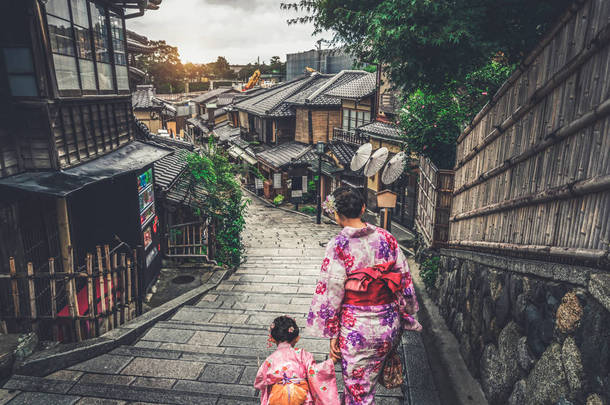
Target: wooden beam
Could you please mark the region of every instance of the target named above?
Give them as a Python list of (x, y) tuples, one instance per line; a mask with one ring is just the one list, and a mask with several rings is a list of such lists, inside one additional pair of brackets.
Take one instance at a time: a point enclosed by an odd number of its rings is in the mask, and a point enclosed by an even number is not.
[(57, 219), (59, 234), (60, 253), (62, 262), (62, 266), (65, 272), (68, 269), (70, 257), (69, 247), (72, 243), (71, 238), (67, 198), (57, 198)]

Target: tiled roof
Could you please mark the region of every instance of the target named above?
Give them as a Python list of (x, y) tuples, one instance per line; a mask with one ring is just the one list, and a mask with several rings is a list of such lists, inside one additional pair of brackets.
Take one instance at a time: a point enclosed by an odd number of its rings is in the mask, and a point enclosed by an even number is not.
[(318, 80), (318, 73), (313, 75), (299, 78), (286, 82), (281, 83), (243, 101), (238, 102), (235, 106), (236, 109), (260, 116), (274, 116), (278, 117), (285, 116), (294, 116), (295, 113), (291, 106), (286, 100), (298, 92), (303, 91)]
[(341, 165), (345, 167), (349, 167), (351, 160), (358, 148), (358, 146), (349, 144), (339, 140), (331, 141), (328, 146), (330, 150), (333, 154), (338, 160)]
[(132, 94), (132, 105), (134, 109), (144, 109), (161, 108), (160, 103), (154, 103), (154, 89), (152, 85), (138, 85), (136, 89)]
[(202, 131), (205, 134), (209, 133), (210, 131), (201, 118), (197, 117), (193, 117), (195, 118), (190, 118), (186, 120), (186, 122), (196, 127)]
[[(307, 165), (312, 172), (316, 173), (318, 169), (318, 156), (316, 152), (314, 146), (310, 146), (300, 154), (294, 159), (289, 164), (303, 164)], [(321, 168), (323, 174), (330, 176), (334, 173), (341, 171), (342, 169), (337, 166), (330, 156), (323, 154), (322, 157)]]
[(153, 85), (138, 85), (132, 95), (132, 105), (134, 110), (147, 110), (156, 109), (161, 110), (169, 115), (176, 115), (177, 109), (170, 104), (156, 97)]
[(359, 133), (364, 133), (374, 138), (381, 138), (393, 140), (402, 140), (399, 129), (396, 125), (380, 121), (376, 121), (360, 126), (355, 130)]
[(201, 207), (207, 198), (207, 192), (201, 182), (195, 181), (190, 173), (184, 172), (179, 176), (177, 180), (170, 188), (167, 192), (166, 195), (167, 200), (180, 204), (186, 205), (195, 208)]
[(257, 155), (258, 160), (268, 164), (276, 168), (278, 168), (288, 163), (293, 159), (299, 156), (303, 152), (311, 146), (293, 141), (291, 142), (285, 143), (259, 153)]
[[(214, 118), (215, 118), (227, 113), (227, 109), (225, 108), (218, 108), (214, 110)], [(201, 119), (206, 122), (209, 121), (208, 113), (206, 112), (205, 114), (201, 115)]]
[(334, 75), (324, 75), (320, 74), (315, 77), (310, 86), (303, 90), (296, 93), (285, 101), (289, 103), (300, 104), (305, 104), (308, 97), (309, 97), (332, 79)]
[[(302, 91), (296, 94), (287, 100), (288, 102), (299, 105), (310, 105), (337, 106), (341, 106), (341, 98), (360, 98), (359, 93), (355, 91), (361, 89), (362, 85), (362, 80), (372, 76), (375, 82), (375, 75), (361, 70), (344, 70), (333, 76), (326, 76), (314, 84), (315, 89), (310, 88), (306, 91)], [(337, 92), (339, 89), (346, 89), (343, 91)], [(353, 89), (351, 93), (348, 92), (349, 89)], [(373, 93), (376, 87), (373, 86)]]
[(372, 73), (366, 73), (353, 80), (348, 80), (331, 89), (327, 92), (327, 96), (332, 96), (341, 98), (360, 99), (372, 95), (376, 90), (376, 74)]
[(213, 130), (213, 134), (222, 142), (228, 141), (232, 137), (239, 136), (240, 132), (240, 128), (232, 127), (228, 123), (224, 123)]
[(173, 153), (154, 163), (155, 177), (155, 184), (165, 189), (169, 188), (171, 185), (187, 166), (186, 157), (194, 152), (184, 149), (176, 149)]
[(215, 98), (224, 93), (226, 93), (232, 90), (232, 88), (228, 87), (220, 87), (220, 88), (212, 90), (211, 90), (192, 99), (192, 101), (196, 102), (197, 103), (204, 103), (214, 98)]

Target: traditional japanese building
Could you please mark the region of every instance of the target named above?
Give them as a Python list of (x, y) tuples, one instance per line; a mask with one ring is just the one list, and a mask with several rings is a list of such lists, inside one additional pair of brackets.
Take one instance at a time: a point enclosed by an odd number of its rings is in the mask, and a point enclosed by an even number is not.
[(144, 289), (159, 270), (159, 236), (156, 232), (157, 209), (153, 187), (155, 161), (171, 153), (170, 149), (137, 140), (130, 92), (125, 27), (125, 19), (143, 15), (147, 7), (155, 9), (161, 0), (21, 0), (0, 2), (0, 96), (3, 107), (0, 112), (3, 124), (0, 128), (0, 272), (8, 272), (8, 257), (15, 257), (18, 271), (24, 271), (26, 261), (33, 263), (36, 272), (45, 271), (49, 258), (55, 258), (58, 273), (72, 260), (69, 247), (74, 249), (73, 261), (77, 265), (84, 263), (86, 254), (95, 251), (97, 245), (115, 245), (119, 240), (139, 251), (140, 283)]
[(166, 131), (172, 138), (177, 135), (176, 121), (177, 111), (175, 107), (155, 95), (155, 89), (153, 85), (148, 84), (146, 85), (138, 85), (132, 95), (132, 106), (135, 117), (141, 122), (146, 125), (153, 134), (158, 134), (162, 130)]

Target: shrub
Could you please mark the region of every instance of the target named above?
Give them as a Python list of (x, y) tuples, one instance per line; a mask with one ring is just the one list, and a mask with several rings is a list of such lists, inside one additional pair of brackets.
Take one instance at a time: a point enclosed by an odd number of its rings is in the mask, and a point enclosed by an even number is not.
[(285, 197), (283, 195), (279, 194), (273, 200), (273, 204), (277, 206), (281, 205), (284, 201)]
[(300, 212), (310, 215), (312, 215), (316, 214), (316, 208), (311, 206), (304, 206), (299, 209)]
[(423, 261), (420, 265), (420, 273), (423, 281), (425, 285), (428, 289), (433, 289), (438, 275), (438, 271), (440, 264), (440, 257), (434, 256)]
[(248, 202), (243, 197), (241, 188), (235, 177), (238, 168), (229, 162), (225, 155), (215, 145), (212, 137), (209, 146), (201, 155), (193, 153), (187, 157), (188, 167), (190, 174), (190, 180), (184, 185), (185, 191), (193, 189), (197, 183), (204, 188), (206, 195), (201, 199), (193, 197), (192, 203), (196, 206), (193, 213), (201, 218), (210, 217), (215, 227), (215, 237), (214, 241), (216, 254), (215, 259), (221, 264), (232, 266), (240, 265), (244, 249), (241, 236), (245, 223), (244, 215)]

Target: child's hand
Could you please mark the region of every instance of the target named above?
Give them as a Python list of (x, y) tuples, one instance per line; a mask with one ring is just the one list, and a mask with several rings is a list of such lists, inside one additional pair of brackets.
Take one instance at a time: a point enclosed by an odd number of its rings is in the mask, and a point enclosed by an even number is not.
[(334, 338), (330, 340), (330, 351), (329, 356), (333, 361), (336, 364), (341, 358), (341, 353), (340, 349), (339, 340), (338, 338)]
[(331, 358), (334, 364), (336, 364), (340, 361), (341, 357), (339, 356), (337, 356), (332, 353), (329, 354), (329, 358)]

